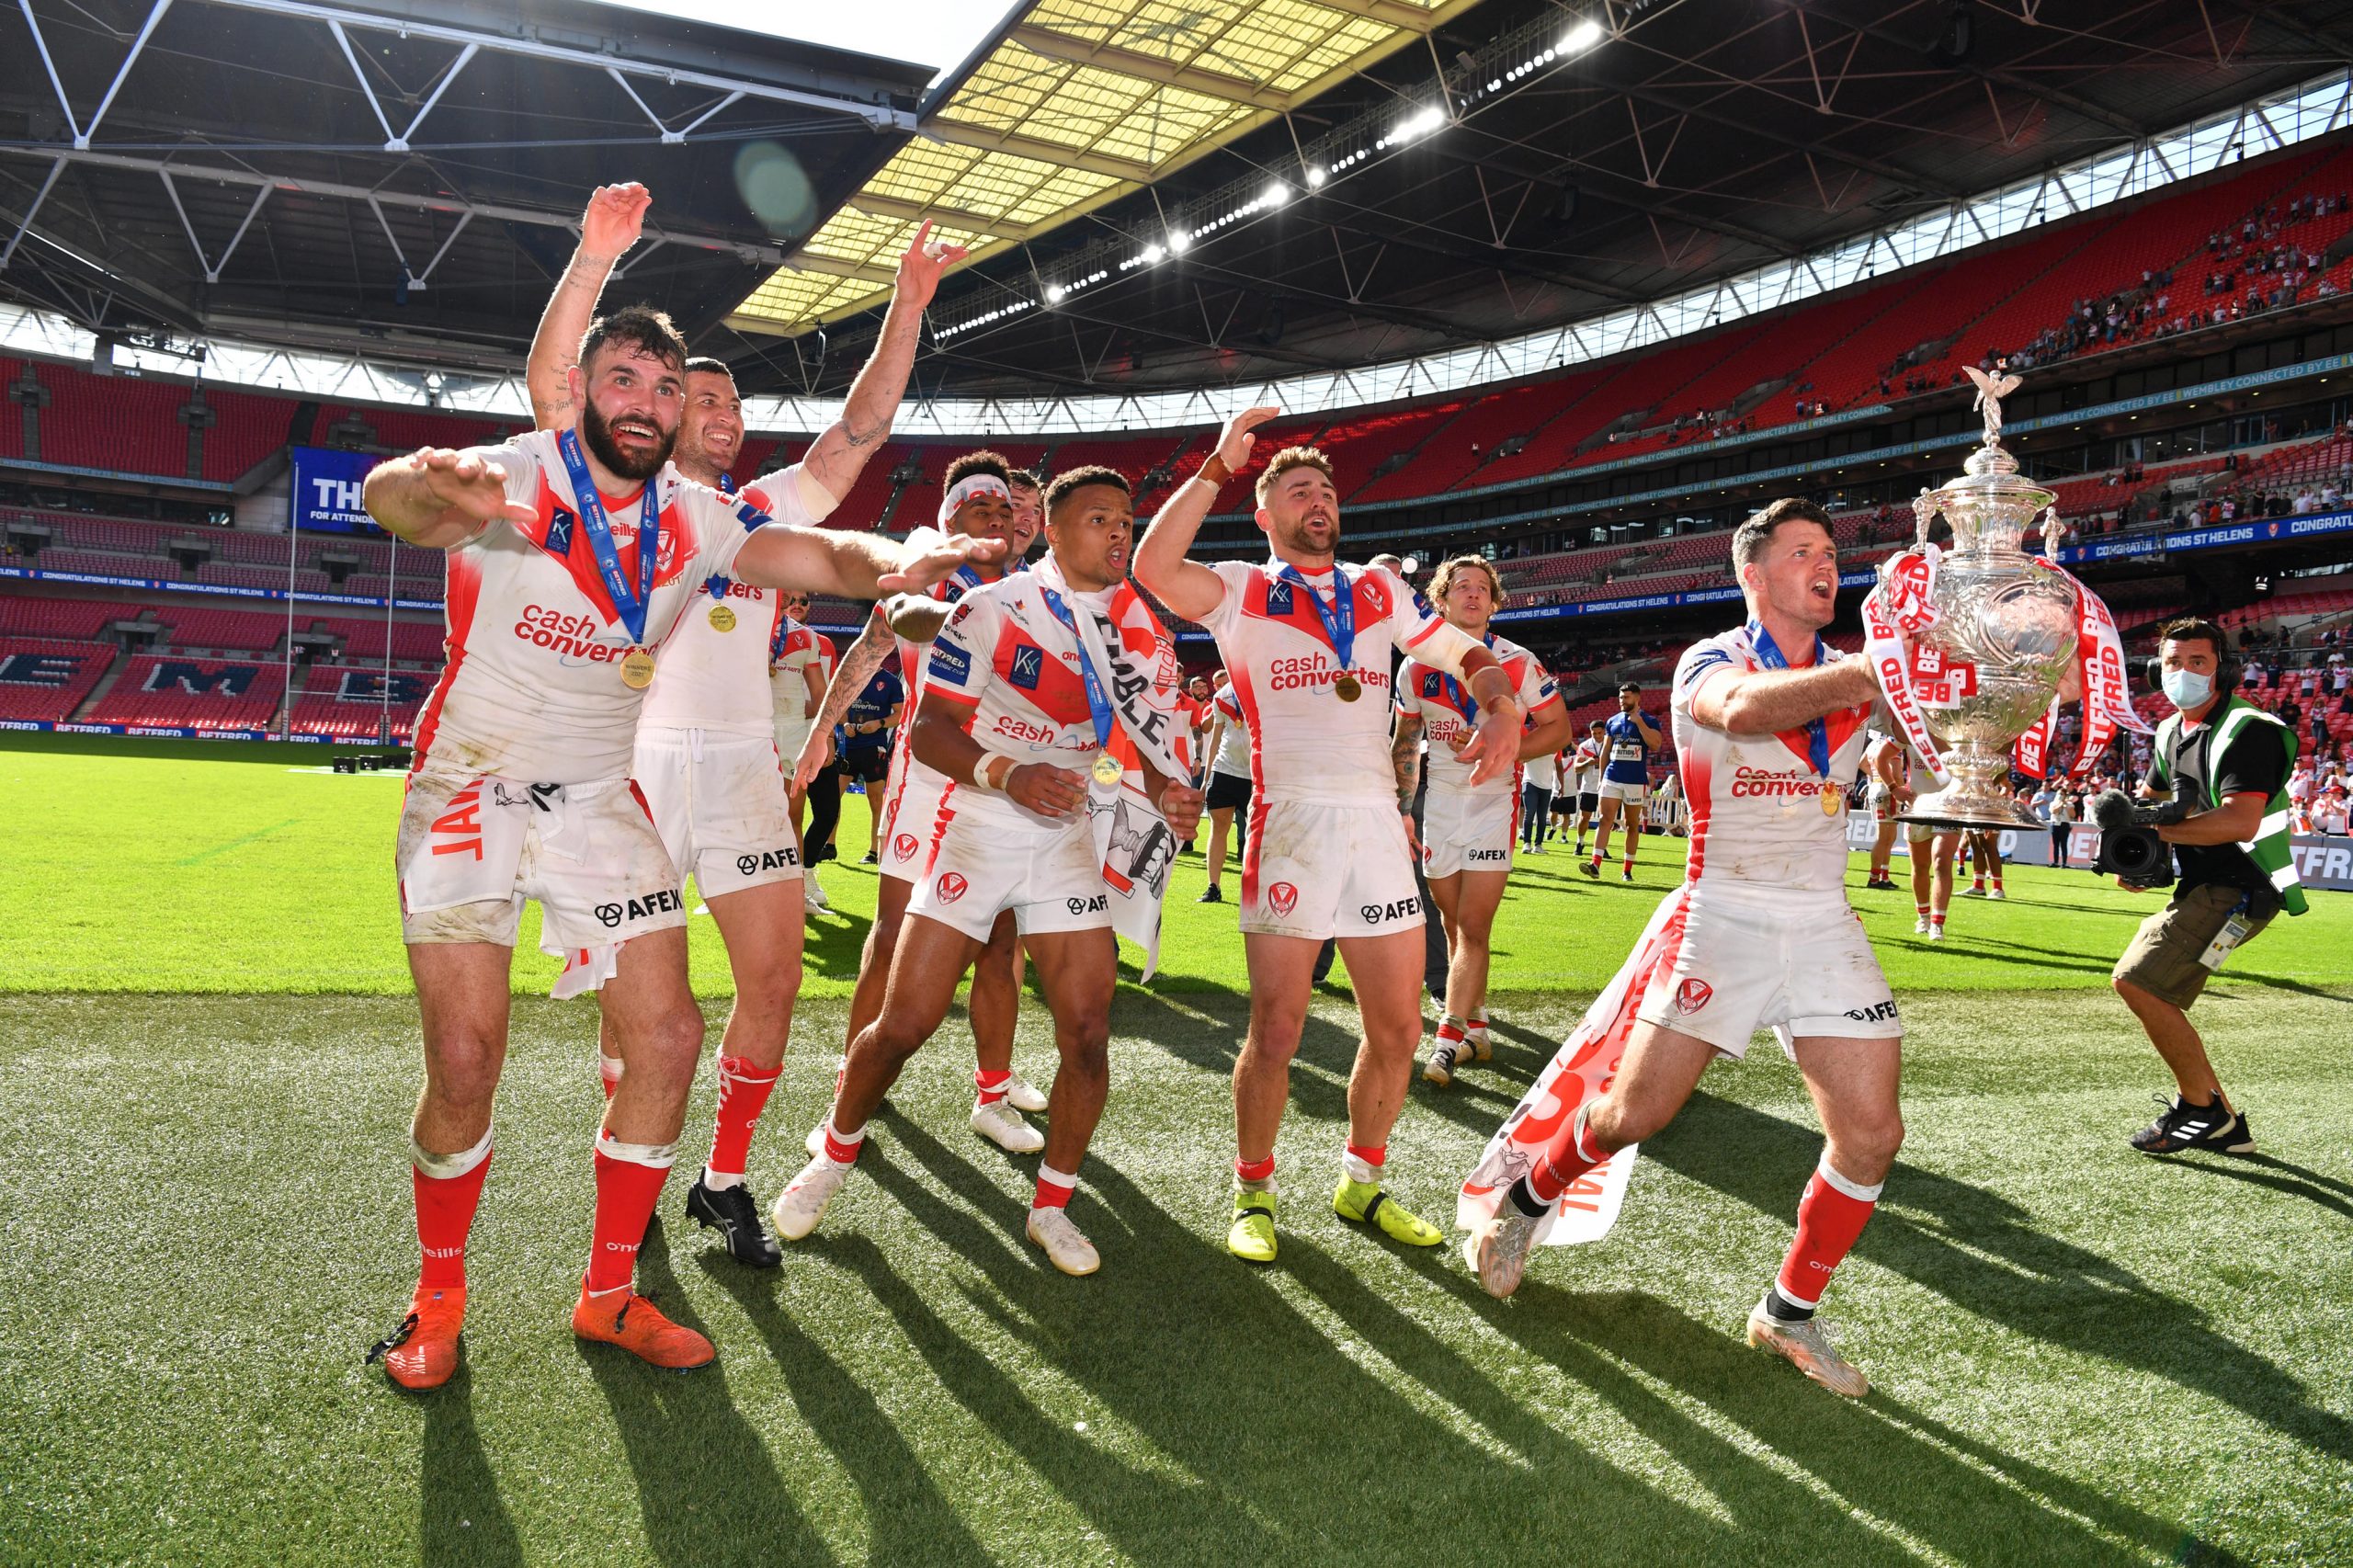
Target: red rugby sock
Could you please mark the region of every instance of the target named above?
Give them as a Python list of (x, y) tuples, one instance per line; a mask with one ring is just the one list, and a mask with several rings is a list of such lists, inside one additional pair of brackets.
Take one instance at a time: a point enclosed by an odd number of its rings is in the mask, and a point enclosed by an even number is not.
[(1586, 1135), (1586, 1108), (1582, 1109), (1552, 1136), (1524, 1176), (1531, 1196), (1545, 1203), (1557, 1202), (1572, 1183), (1608, 1159), (1608, 1152), (1593, 1148)]
[(602, 1293), (631, 1284), (635, 1260), (675, 1156), (675, 1145), (652, 1146), (623, 1143), (601, 1132), (594, 1153), (597, 1194), (592, 1232), (592, 1253), (584, 1285), (590, 1293)]
[[(464, 1254), (491, 1159), (490, 1135), (486, 1133), (475, 1149), (458, 1155), (434, 1156), (413, 1145), (413, 1182), (416, 1223), (421, 1253), (420, 1285), (428, 1289), (462, 1288), (466, 1282)], [(427, 1174), (427, 1163), (443, 1174)]]
[(1832, 1169), (1826, 1154), (1805, 1187), (1799, 1206), (1796, 1235), (1778, 1276), (1775, 1289), (1793, 1304), (1810, 1309), (1817, 1304), (1835, 1270), (1856, 1242), (1873, 1212), (1883, 1184), (1866, 1186), (1849, 1181)]
[(745, 1171), (748, 1150), (757, 1121), (779, 1077), (780, 1068), (770, 1069), (763, 1075), (742, 1057), (722, 1056), (717, 1061), (720, 1092), (713, 1142), (707, 1167), (711, 1174), (741, 1177)]
[(1006, 1097), (1011, 1074), (1010, 1070), (998, 1070), (976, 1069), (974, 1075), (977, 1094), (977, 1104), (983, 1107), (1002, 1101)]

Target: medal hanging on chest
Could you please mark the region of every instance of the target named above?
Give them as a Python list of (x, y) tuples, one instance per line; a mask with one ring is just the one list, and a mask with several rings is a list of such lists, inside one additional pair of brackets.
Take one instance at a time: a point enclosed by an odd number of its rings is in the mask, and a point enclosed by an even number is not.
[(560, 430), (556, 440), (571, 483), (575, 509), (615, 614), (634, 644), (620, 662), (620, 679), (632, 689), (642, 690), (652, 684), (655, 667), (654, 654), (644, 646), (646, 619), (660, 554), (660, 510), (656, 482), (649, 481), (642, 486), (640, 522), (636, 539), (638, 580), (633, 587), (621, 571), (608, 517), (588, 467), (575, 429)]
[[(1094, 780), (1108, 789), (1117, 786), (1124, 775), (1124, 767), (1109, 749), (1117, 721), (1112, 704), (1089, 653), (1089, 640), (1078, 624), (1072, 610), (1054, 589), (1040, 587), (1040, 595), (1049, 610), (1071, 631), (1077, 645), (1077, 662), (1098, 749), (1089, 767)], [(1094, 612), (1082, 603), (1080, 610), (1090, 615)]]
[(1314, 611), (1329, 639), (1339, 671), (1332, 684), (1333, 692), (1341, 701), (1354, 703), (1362, 696), (1362, 685), (1352, 671), (1354, 634), (1354, 585), (1336, 562), (1333, 568), (1334, 599), (1329, 607), (1295, 566), (1286, 565), (1279, 576), (1294, 585)]
[(1820, 796), (1821, 809), (1825, 816), (1834, 817), (1839, 815), (1845, 803), (1844, 791), (1834, 782), (1825, 781), (1822, 786)]
[(723, 633), (732, 631), (739, 622), (733, 610), (725, 604), (713, 604), (709, 612), (709, 622), (715, 631)]

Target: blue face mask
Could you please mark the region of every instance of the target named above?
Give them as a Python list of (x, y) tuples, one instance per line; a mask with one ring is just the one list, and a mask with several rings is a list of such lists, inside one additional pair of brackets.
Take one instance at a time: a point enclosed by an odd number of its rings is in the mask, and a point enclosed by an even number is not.
[(2163, 671), (2162, 685), (2165, 696), (2177, 709), (2186, 710), (2197, 708), (2210, 699), (2213, 689), (2211, 678), (2205, 675), (2185, 669), (2173, 668)]

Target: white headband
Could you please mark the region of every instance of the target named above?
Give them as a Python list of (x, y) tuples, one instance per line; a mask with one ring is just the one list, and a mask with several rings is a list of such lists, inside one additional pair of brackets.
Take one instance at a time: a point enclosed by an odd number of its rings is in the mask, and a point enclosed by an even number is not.
[(1006, 483), (992, 474), (980, 472), (966, 475), (945, 493), (938, 515), (938, 522), (943, 528), (947, 527), (961, 506), (973, 496), (992, 495), (1004, 499), (1010, 506), (1010, 491)]

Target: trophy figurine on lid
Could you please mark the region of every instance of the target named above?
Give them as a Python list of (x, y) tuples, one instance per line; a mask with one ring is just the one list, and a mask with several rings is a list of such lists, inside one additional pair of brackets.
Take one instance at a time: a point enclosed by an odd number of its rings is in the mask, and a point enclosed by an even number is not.
[[(2037, 779), (2049, 773), (2061, 692), (2073, 668), (2083, 697), (2083, 740), (2070, 774), (2088, 772), (2121, 729), (2147, 733), (2129, 704), (2120, 635), (2104, 604), (2057, 563), (2059, 525), (2052, 493), (2018, 474), (2017, 459), (2001, 446), (2001, 401), (2020, 384), (1999, 362), (1992, 374), (1964, 366), (1977, 388), (1984, 437), (1959, 477), (1915, 499), (1915, 538), (1912, 548), (1887, 561), (1863, 607), (1867, 649), (1897, 730), (1940, 787), (1916, 798), (1900, 820), (1949, 828), (2002, 829), (2042, 826), (2016, 803), (2009, 783), (2012, 767)], [(2043, 554), (2029, 558), (2019, 541), (2040, 516)], [(1930, 522), (1940, 515), (1952, 531), (1948, 550), (1929, 542)]]

